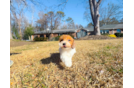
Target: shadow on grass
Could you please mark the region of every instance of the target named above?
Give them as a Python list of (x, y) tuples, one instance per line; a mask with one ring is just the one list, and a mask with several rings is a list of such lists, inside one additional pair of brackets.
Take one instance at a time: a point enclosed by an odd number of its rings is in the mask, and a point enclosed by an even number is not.
[(19, 54), (21, 53), (10, 53), (10, 57), (12, 55)]
[(42, 64), (47, 64), (52, 63), (50, 62), (57, 64), (55, 65), (59, 65), (57, 66), (62, 70), (65, 68), (59, 63), (61, 62), (60, 57), (60, 53), (54, 53), (50, 55), (52, 56), (50, 57), (41, 59)]

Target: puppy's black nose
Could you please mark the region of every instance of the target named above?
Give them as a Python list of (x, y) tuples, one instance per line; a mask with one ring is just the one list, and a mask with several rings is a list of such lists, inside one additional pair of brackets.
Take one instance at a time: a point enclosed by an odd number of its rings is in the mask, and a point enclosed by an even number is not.
[(63, 43), (63, 45), (66, 45), (66, 43)]

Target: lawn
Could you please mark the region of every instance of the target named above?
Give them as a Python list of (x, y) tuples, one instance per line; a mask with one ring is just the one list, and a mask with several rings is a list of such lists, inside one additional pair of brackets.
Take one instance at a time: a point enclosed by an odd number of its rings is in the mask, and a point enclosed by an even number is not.
[(123, 39), (112, 39), (108, 40), (77, 40), (75, 41), (76, 47), (76, 52), (72, 59), (74, 65), (70, 68), (65, 67), (65, 66), (59, 59), (59, 50), (58, 41), (44, 42), (34, 42), (34, 43), (29, 45), (29, 44), (21, 46), (14, 47), (10, 47), (10, 53), (17, 53), (10, 56), (10, 59), (14, 61), (14, 63), (10, 69), (10, 84), (11, 88), (59, 88), (63, 87), (68, 88), (68, 87), (75, 88), (123, 88)]

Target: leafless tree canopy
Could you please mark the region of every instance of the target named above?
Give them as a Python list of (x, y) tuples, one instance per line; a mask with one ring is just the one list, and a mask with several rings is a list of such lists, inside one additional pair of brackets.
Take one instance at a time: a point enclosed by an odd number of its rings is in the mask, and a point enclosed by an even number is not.
[(52, 11), (50, 11), (47, 13), (40, 12), (39, 15), (39, 19), (37, 21), (37, 28), (39, 28), (41, 32), (41, 30), (46, 30), (47, 28), (51, 28), (49, 29), (54, 30), (58, 28), (60, 24), (61, 20), (64, 16), (64, 12), (60, 11), (58, 11), (55, 13)]

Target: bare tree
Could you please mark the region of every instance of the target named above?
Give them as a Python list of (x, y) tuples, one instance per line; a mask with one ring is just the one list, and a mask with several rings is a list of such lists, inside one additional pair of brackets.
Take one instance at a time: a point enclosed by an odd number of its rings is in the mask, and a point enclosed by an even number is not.
[(19, 31), (20, 39), (22, 39), (22, 24), (23, 12), (22, 11), (24, 10), (22, 10), (18, 13), (18, 17), (17, 14), (15, 11), (12, 11), (13, 15), (15, 19), (16, 24), (17, 23)]
[(79, 25), (79, 29), (82, 29), (83, 27), (80, 23)]
[(79, 25), (77, 24), (75, 24), (75, 28), (78, 29), (79, 29)]
[(90, 10), (92, 19), (94, 26), (94, 34), (96, 35), (100, 35), (100, 31), (99, 22), (99, 16), (100, 18), (99, 11), (99, 6), (102, 0), (98, 0), (98, 2), (95, 0), (89, 0)]
[(61, 28), (62, 29), (67, 29), (67, 25), (66, 22), (64, 22)]
[(39, 15), (39, 19), (37, 21), (37, 28), (41, 29), (40, 30), (40, 31), (45, 30), (48, 28), (49, 19), (48, 14), (44, 14), (43, 12), (39, 12), (38, 17)]
[(73, 19), (70, 17), (69, 16), (66, 20), (68, 27), (66, 28), (70, 29), (74, 29), (75, 27), (75, 25)]
[[(21, 29), (22, 24), (21, 21), (22, 23), (22, 18), (23, 12), (26, 6), (27, 9), (29, 9), (29, 3), (31, 3), (35, 5), (33, 6), (38, 6), (38, 8), (43, 5), (42, 4), (40, 1), (42, 0), (34, 1), (36, 0), (10, 0), (10, 15), (13, 15), (17, 24), (18, 24), (19, 33), (22, 39), (22, 27)], [(12, 33), (9, 34), (11, 34), (10, 37), (12, 40)], [(12, 28), (12, 25), (9, 26)]]
[[(121, 6), (111, 3), (110, 2), (107, 6), (100, 9), (100, 21), (102, 22), (101, 25), (103, 24), (107, 24), (116, 23), (112, 21), (120, 20), (118, 19), (123, 16), (120, 15), (122, 15)], [(117, 20), (112, 20), (115, 19)]]
[(64, 12), (60, 11), (57, 11), (57, 13), (52, 12), (54, 11), (49, 11), (48, 13), (40, 12), (39, 15), (39, 19), (37, 21), (38, 25), (36, 26), (42, 30), (39, 31), (46, 30), (49, 26), (47, 25), (50, 25), (50, 29), (53, 30), (58, 29), (58, 28), (60, 24), (61, 19), (64, 17)]
[[(12, 28), (11, 23), (11, 19), (10, 22), (10, 39), (13, 39), (12, 32), (11, 26)], [(10, 20), (12, 17), (11, 16), (11, 12), (10, 15)]]

